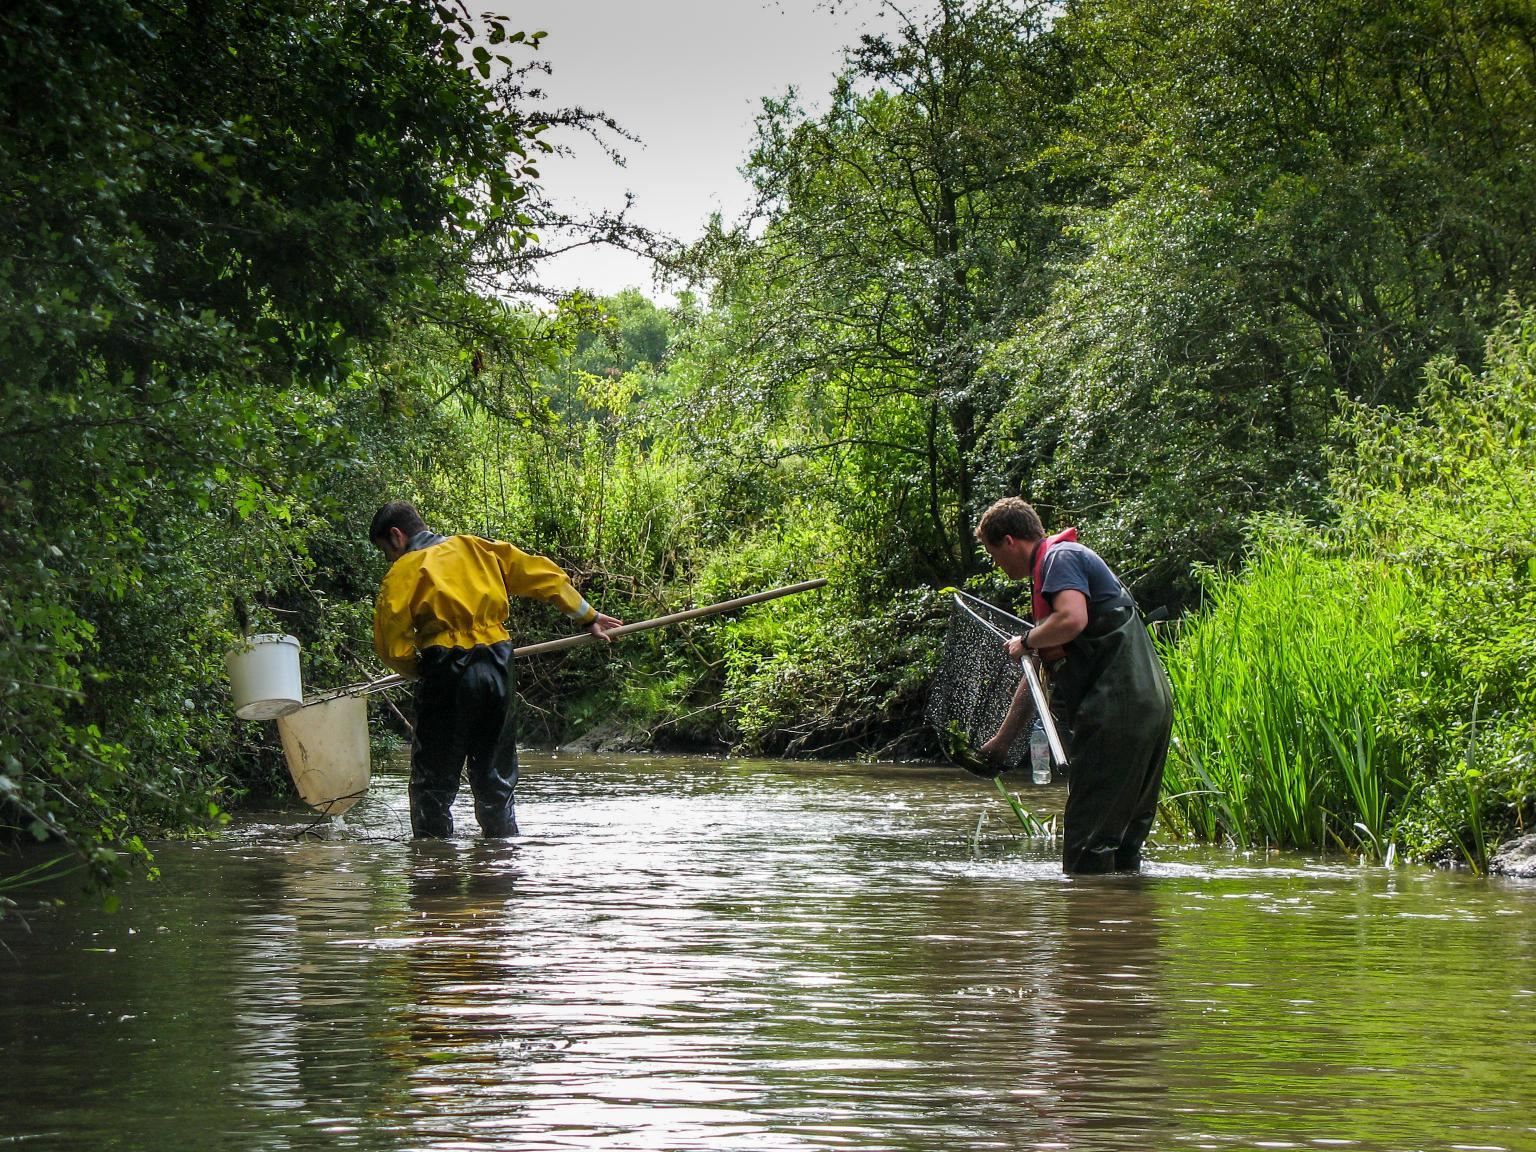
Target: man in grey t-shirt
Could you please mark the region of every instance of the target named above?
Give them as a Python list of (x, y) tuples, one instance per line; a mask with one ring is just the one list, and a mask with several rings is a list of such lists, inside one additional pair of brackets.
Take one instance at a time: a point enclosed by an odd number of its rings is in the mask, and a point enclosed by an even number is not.
[[(1007, 653), (1015, 659), (1040, 657), (1050, 669), (1054, 708), (1070, 731), (1069, 793), (1063, 823), (1063, 868), (1072, 874), (1138, 870), (1142, 847), (1155, 817), (1172, 724), (1172, 691), (1133, 599), (1101, 557), (1078, 542), (1071, 528), (1048, 537), (1034, 508), (1012, 496), (994, 503), (983, 516), (975, 533), (990, 557), (1010, 578), (1030, 580), (1034, 626), (1007, 641)], [(1008, 747), (1029, 713), (1029, 697), (1021, 690), (997, 735), (978, 750), (986, 757)]]

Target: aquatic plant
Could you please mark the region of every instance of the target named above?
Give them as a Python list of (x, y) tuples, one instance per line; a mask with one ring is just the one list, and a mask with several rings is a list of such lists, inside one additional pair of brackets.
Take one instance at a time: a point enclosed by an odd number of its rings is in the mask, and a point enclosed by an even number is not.
[(1049, 822), (1042, 822), (1025, 808), (1018, 800), (1003, 784), (1000, 777), (994, 777), (993, 782), (997, 790), (1011, 809), (1029, 838), (1051, 840), (1055, 838), (1055, 825), (1054, 818)]

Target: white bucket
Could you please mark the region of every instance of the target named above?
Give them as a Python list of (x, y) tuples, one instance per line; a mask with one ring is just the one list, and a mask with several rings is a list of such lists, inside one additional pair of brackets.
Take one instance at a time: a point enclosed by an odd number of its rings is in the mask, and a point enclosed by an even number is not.
[(247, 637), (243, 643), (226, 654), (236, 714), (240, 719), (253, 720), (274, 719), (300, 706), (303, 700), (299, 658), (299, 642), (291, 635), (259, 634)]
[(306, 804), (323, 815), (336, 816), (346, 811), (365, 793), (370, 781), (370, 759), (366, 701), (360, 696), (345, 695), (303, 706), (278, 718), (278, 726), (288, 766), (299, 794)]

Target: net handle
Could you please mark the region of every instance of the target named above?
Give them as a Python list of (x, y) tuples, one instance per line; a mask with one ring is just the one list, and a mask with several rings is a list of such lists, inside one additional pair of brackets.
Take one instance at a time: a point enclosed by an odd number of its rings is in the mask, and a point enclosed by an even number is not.
[[(1019, 662), (1054, 760), (1058, 768), (1065, 770), (1069, 764), (1034, 658), (1026, 654)], [(993, 624), (984, 618), (965, 601), (969, 600), (1027, 627), (1029, 623), (986, 602), (957, 589), (953, 591), (956, 604), (986, 629), (1006, 643), (1010, 638)]]
[[(607, 631), (608, 638), (615, 638), (680, 622), (714, 615), (773, 599), (823, 587), (829, 582), (824, 578), (817, 578), (795, 584), (739, 597), (705, 606), (681, 611), (645, 621), (618, 626)], [(303, 706), (327, 701), (343, 695), (365, 696), (408, 683), (407, 678), (396, 672), (362, 683), (331, 690), (306, 701)], [(552, 640), (514, 648), (511, 655), (518, 658), (557, 651), (591, 642), (596, 638), (592, 633), (583, 631)]]

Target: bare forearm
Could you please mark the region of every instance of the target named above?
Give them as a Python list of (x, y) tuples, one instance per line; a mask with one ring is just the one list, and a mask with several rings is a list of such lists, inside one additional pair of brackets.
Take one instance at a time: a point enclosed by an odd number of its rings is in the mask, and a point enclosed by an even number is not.
[(1035, 709), (1027, 678), (1021, 677), (1001, 726), (992, 743), (1004, 748), (1009, 746), (1023, 728), (1033, 721)]

